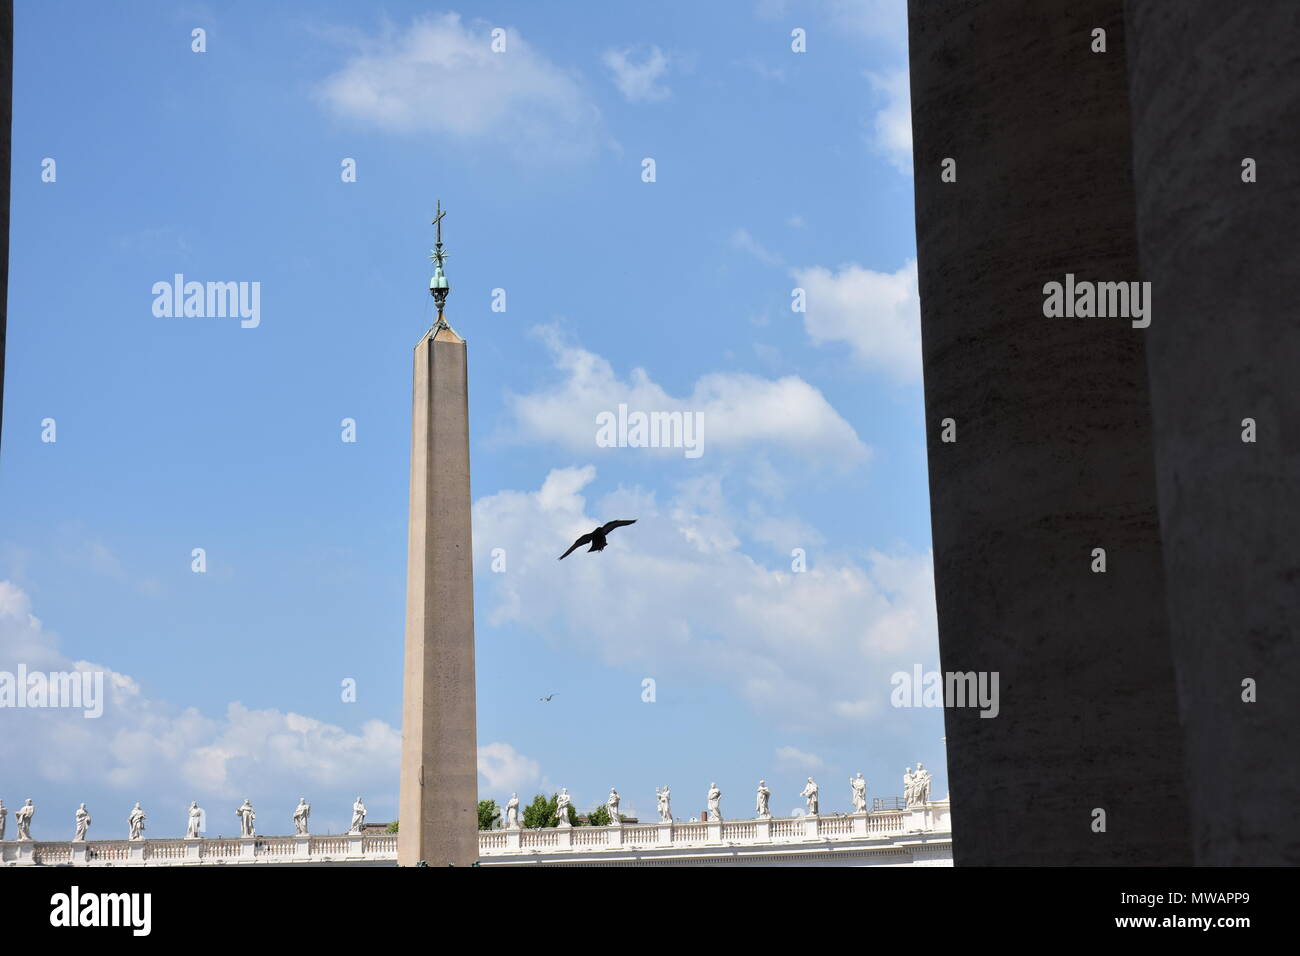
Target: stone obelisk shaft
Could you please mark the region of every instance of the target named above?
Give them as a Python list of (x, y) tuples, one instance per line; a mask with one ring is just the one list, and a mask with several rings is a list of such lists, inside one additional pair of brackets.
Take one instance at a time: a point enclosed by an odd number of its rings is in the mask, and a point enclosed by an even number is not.
[(466, 344), (452, 329), (442, 323), (415, 347), (401, 780), (398, 863), (407, 867), (423, 860), (430, 866), (469, 865), (478, 859), (476, 737), (471, 514)]

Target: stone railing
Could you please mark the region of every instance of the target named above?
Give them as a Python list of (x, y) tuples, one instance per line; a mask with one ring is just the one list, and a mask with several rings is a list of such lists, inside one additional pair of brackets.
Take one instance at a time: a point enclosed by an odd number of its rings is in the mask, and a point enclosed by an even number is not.
[(102, 841), (7, 841), (0, 844), (0, 865), (50, 865), (101, 866), (284, 863), (375, 863), (396, 862), (397, 836), (393, 834), (343, 835), (275, 836), (244, 838), (153, 839)]
[(544, 854), (588, 851), (593, 849), (767, 845), (813, 841), (849, 841), (901, 837), (911, 834), (951, 832), (949, 805), (945, 799), (907, 810), (764, 819), (625, 824), (621, 826), (491, 830), (479, 832), (480, 857), (494, 857), (512, 854)]
[[(830, 844), (941, 838), (951, 832), (949, 805), (945, 799), (912, 809), (786, 818), (658, 823), (630, 823), (616, 826), (489, 830), (478, 833), (480, 856), (487, 862), (513, 856), (569, 856), (598, 851), (668, 848), (773, 847), (811, 843)], [(88, 866), (290, 864), (386, 865), (397, 862), (397, 834), (328, 835), (44, 842), (40, 841), (9, 841), (0, 843), (0, 865)]]

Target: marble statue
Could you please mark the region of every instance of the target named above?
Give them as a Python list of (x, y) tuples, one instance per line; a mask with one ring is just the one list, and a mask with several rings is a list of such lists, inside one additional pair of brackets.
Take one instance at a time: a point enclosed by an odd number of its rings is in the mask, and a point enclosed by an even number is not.
[(800, 795), (806, 799), (807, 811), (808, 815), (813, 816), (817, 816), (819, 812), (819, 791), (817, 785), (811, 776), (807, 778), (807, 783)]
[(308, 835), (308, 823), (311, 807), (306, 801), (305, 797), (301, 797), (300, 802), (293, 813), (292, 819), (297, 835), (301, 836)]
[(142, 809), (141, 805), (138, 801), (128, 816), (129, 834), (129, 840), (138, 840), (143, 838), (144, 826), (146, 815)]
[(6, 819), (9, 811), (4, 807), (3, 800), (0, 800), (0, 842), (3, 842), (5, 837), (6, 823)]
[(756, 815), (758, 819), (771, 819), (771, 815), (769, 804), (771, 790), (766, 786), (765, 780), (760, 780), (758, 787), (756, 798)]
[(519, 812), (519, 808), (520, 802), (517, 793), (513, 793), (506, 806), (506, 829), (520, 829)]
[(17, 828), (17, 837), (18, 841), (31, 840), (31, 821), (35, 811), (31, 798), (27, 798), (24, 805), (15, 812), (15, 820)]
[(662, 789), (656, 787), (657, 805), (660, 821), (662, 823), (671, 823), (672, 821), (670, 802), (670, 792), (669, 788), (666, 784)]
[(87, 811), (84, 803), (82, 803), (76, 813), (75, 818), (76, 827), (73, 841), (85, 841), (88, 828), (92, 822), (92, 818)]
[(914, 805), (914, 800), (913, 796), (914, 788), (914, 776), (910, 766), (906, 768), (903, 780), (903, 794), (906, 806), (910, 807)]
[(353, 807), (353, 813), (349, 831), (349, 834), (354, 835), (360, 834), (366, 817), (366, 809), (362, 799), (359, 795)]
[(246, 838), (250, 838), (255, 836), (255, 812), (250, 801), (246, 798), (243, 804), (235, 812), (240, 819), (241, 837)]
[(198, 805), (196, 801), (193, 801), (188, 812), (188, 820), (185, 839), (196, 839), (200, 838), (200, 831), (203, 820), (203, 811)]
[(860, 772), (854, 778), (850, 778), (850, 783), (852, 791), (852, 803), (854, 807), (854, 812), (861, 813), (866, 812), (867, 806), (866, 797), (867, 783)]
[(908, 803), (908, 807), (917, 806), (924, 806), (929, 800), (932, 777), (930, 773), (924, 769), (923, 763), (918, 762), (917, 769), (913, 777), (911, 797)]
[(566, 788), (562, 787), (557, 796), (557, 826), (563, 828), (571, 827), (571, 823), (569, 819), (568, 810), (572, 803), (571, 798)]
[(710, 784), (707, 800), (708, 820), (721, 822), (720, 805), (721, 792), (717, 787), (716, 782)]
[(619, 811), (620, 798), (616, 789), (611, 788), (610, 794), (607, 799), (606, 808), (610, 816), (609, 825), (621, 825), (621, 818)]

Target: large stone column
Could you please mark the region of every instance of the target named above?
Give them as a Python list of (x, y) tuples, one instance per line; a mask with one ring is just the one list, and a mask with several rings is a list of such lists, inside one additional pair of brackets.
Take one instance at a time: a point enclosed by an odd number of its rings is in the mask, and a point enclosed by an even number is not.
[(7, 314), (7, 297), (9, 248), (12, 87), (13, 9), (11, 0), (0, 0), (0, 426), (3, 421), (3, 404)]
[[(1296, 3), (1128, 0), (1127, 9), (1138, 233), (1143, 277), (1153, 282), (1154, 319), (1146, 334), (1168, 599), (1186, 745), (1196, 863), (1216, 865), (1300, 865), (1300, 668), (1300, 239), (1300, 7)], [(1258, 701), (1243, 702), (1243, 679), (1258, 682)], [(1242, 181), (1245, 158), (1256, 161), (1255, 183)], [(1255, 442), (1241, 440), (1247, 417), (1255, 421)]]
[[(1190, 862), (1182, 752), (1165, 599), (1143, 331), (1120, 319), (1050, 319), (1043, 316), (1043, 285), (1068, 273), (1093, 281), (1139, 280), (1122, 0), (911, 0), (909, 12), (917, 229), (932, 522), (941, 660), (945, 671), (999, 671), (1001, 713), (983, 720), (975, 709), (949, 709), (946, 717), (956, 864), (1182, 864)], [(1107, 30), (1107, 53), (1091, 52), (1091, 30)], [(957, 182), (941, 182), (941, 160), (957, 162)], [(1106, 549), (1107, 572), (1091, 571), (1094, 548)], [(957, 442), (943, 443), (940, 422), (955, 420)], [(1095, 809), (1105, 810), (1106, 833), (1093, 832)]]
[(415, 348), (402, 753), (398, 863), (407, 867), (423, 860), (430, 866), (469, 865), (478, 859), (476, 739), (471, 514), (466, 343), (441, 320)]

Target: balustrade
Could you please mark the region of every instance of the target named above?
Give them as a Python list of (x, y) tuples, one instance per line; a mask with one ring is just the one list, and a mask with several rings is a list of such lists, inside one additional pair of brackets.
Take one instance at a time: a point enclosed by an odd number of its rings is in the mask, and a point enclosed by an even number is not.
[[(627, 824), (621, 827), (584, 827), (479, 831), (481, 857), (578, 852), (606, 849), (610, 852), (651, 847), (769, 846), (812, 842), (887, 841), (946, 836), (950, 829), (947, 800), (904, 811), (891, 810), (857, 814), (702, 822), (695, 821), (651, 824)], [(314, 859), (385, 862), (396, 860), (398, 836), (394, 834), (300, 836), (242, 838), (161, 839), (54, 842), (8, 841), (0, 844), (0, 862), (7, 865), (189, 865), (205, 863), (289, 863)]]

